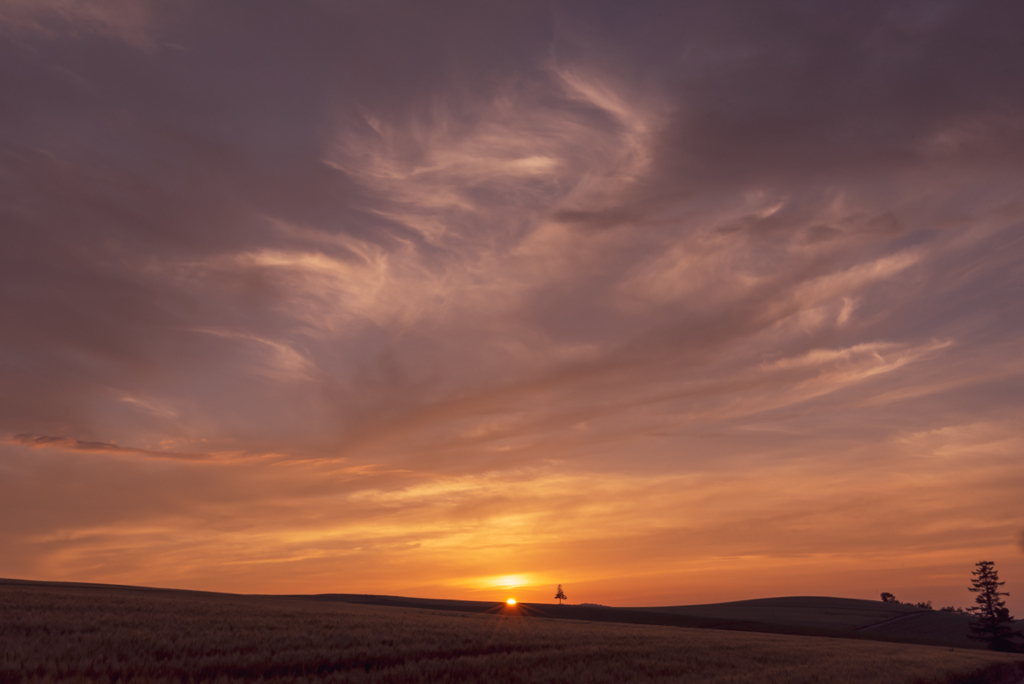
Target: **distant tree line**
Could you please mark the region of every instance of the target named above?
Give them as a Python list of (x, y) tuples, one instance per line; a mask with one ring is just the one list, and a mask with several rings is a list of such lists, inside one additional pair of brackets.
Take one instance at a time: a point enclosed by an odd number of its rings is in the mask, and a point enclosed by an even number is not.
[[(916, 603), (908, 603), (897, 600), (894, 594), (887, 592), (882, 592), (881, 596), (881, 600), (886, 603), (893, 603), (899, 605), (905, 605), (912, 606), (928, 610), (933, 610), (933, 606), (931, 601), (920, 602)], [(946, 610), (945, 608), (941, 610)]]

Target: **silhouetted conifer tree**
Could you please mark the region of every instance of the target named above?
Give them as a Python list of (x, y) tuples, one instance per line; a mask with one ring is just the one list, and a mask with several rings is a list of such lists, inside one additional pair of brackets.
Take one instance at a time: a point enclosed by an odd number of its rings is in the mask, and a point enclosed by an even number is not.
[(1015, 651), (1013, 639), (1022, 634), (1013, 629), (1014, 621), (1001, 597), (1010, 593), (998, 591), (1005, 582), (999, 581), (997, 572), (992, 561), (981, 561), (976, 564), (976, 570), (971, 573), (974, 577), (970, 591), (978, 594), (975, 600), (977, 605), (968, 610), (978, 619), (971, 623), (972, 634), (971, 638), (988, 642), (990, 649), (1000, 651)]
[(558, 584), (557, 592), (554, 598), (559, 599), (559, 605), (561, 605), (563, 600), (568, 600), (564, 592), (561, 584)]

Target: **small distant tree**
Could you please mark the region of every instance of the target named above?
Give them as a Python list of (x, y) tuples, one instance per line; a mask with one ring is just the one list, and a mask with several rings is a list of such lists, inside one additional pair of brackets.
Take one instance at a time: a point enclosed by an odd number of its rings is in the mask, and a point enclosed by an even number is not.
[(1014, 651), (1013, 639), (1022, 634), (1013, 629), (1014, 619), (1009, 613), (1001, 596), (1008, 596), (1009, 592), (1001, 592), (998, 588), (1006, 583), (999, 580), (993, 561), (979, 561), (972, 573), (974, 577), (970, 591), (977, 594), (975, 601), (976, 605), (968, 610), (978, 619), (970, 623), (972, 633), (971, 638), (988, 642), (990, 649), (1000, 651)]
[(881, 592), (881, 601), (888, 603), (896, 603), (896, 598), (893, 593), (888, 592)]
[(557, 588), (557, 592), (554, 598), (559, 599), (559, 605), (562, 605), (562, 601), (568, 599), (564, 592), (561, 584), (559, 584)]

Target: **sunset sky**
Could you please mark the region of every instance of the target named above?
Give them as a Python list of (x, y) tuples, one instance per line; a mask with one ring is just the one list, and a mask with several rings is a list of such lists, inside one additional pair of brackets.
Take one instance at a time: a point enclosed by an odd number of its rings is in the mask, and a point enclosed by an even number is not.
[(994, 560), (1018, 618), (1024, 609), (1024, 5), (1019, 2), (553, 2), (0, 0), (0, 576), (264, 593), (341, 592), (551, 602), (560, 582), (572, 603), (667, 605), (792, 595), (826, 595), (970, 605), (969, 576), (977, 560)]

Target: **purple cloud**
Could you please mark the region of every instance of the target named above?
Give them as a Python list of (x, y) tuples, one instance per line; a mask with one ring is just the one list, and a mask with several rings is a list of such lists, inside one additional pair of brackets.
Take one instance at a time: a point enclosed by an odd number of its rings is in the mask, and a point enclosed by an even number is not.
[[(1022, 9), (1015, 3), (868, 2), (820, 9), (793, 2), (653, 3), (640, 8), (592, 3), (520, 3), (506, 8), (467, 3), (245, 4), (139, 2), (10, 2), (0, 12), (0, 430), (9, 435), (0, 462), (27, 492), (44, 488), (63, 463), (97, 487), (34, 517), (36, 499), (22, 499), (10, 542), (23, 571), (40, 576), (118, 568), (117, 535), (196, 574), (164, 580), (203, 585), (203, 557), (230, 565), (248, 562), (243, 519), (274, 530), (246, 582), (256, 589), (281, 581), (270, 566), (284, 558), (308, 559), (302, 582), (326, 590), (328, 557), (372, 579), (370, 568), (390, 567), (387, 591), (409, 588), (407, 564), (438, 569), (430, 581), (454, 594), (486, 577), (551, 572), (566, 561), (541, 531), (562, 515), (585, 527), (572, 557), (600, 557), (627, 543), (611, 522), (622, 516), (645, 542), (628, 554), (637, 564), (596, 569), (594, 582), (639, 573), (646, 562), (684, 568), (683, 545), (698, 545), (703, 558), (741, 556), (747, 543), (766, 566), (794, 554), (841, 553), (810, 520), (843, 521), (839, 544), (866, 554), (938, 554), (950, 568), (975, 551), (967, 530), (986, 529), (985, 545), (1021, 525), (1010, 486), (1019, 482), (1021, 276), (1024, 166)], [(503, 523), (537, 543), (516, 556), (492, 548), (445, 585), (437, 548), (472, 549), (499, 535)], [(155, 496), (114, 506), (99, 474)], [(128, 580), (156, 582), (140, 550)], [(684, 507), (661, 489), (661, 480), (696, 493)], [(730, 485), (760, 504), (729, 510)], [(527, 487), (544, 492), (548, 505), (507, 495)], [(745, 524), (761, 520), (765, 533), (744, 537)], [(706, 495), (711, 519), (691, 517)], [(862, 503), (891, 517), (859, 517)], [(529, 568), (505, 568), (516, 557), (531, 559)]]

